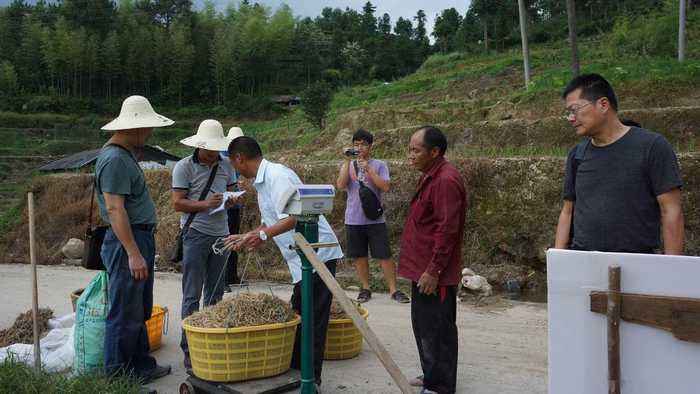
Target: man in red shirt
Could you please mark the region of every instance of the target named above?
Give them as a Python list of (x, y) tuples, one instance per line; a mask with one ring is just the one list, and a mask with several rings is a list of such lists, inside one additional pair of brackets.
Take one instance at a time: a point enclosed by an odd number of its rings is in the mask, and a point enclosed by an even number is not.
[(423, 387), (421, 393), (453, 394), (456, 390), (458, 339), (456, 323), (456, 289), (460, 279), (461, 261), (461, 249), (464, 231), (467, 205), (467, 195), (464, 182), (458, 170), (444, 158), (447, 142), (443, 133), (435, 127), (427, 126), (420, 128), (411, 138), (409, 148), (409, 160), (412, 166), (423, 173), (416, 192), (411, 202), (400, 244), (399, 275), (412, 281), (411, 313), (413, 329), (424, 375), (413, 380), (411, 384)]

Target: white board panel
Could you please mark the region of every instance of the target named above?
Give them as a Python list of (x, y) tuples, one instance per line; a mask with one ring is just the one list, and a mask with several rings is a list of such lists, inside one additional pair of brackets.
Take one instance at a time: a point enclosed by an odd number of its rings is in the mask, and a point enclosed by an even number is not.
[[(700, 298), (700, 258), (695, 257), (589, 252), (550, 249), (547, 253), (549, 346), (549, 394), (598, 394), (607, 392), (607, 324), (605, 315), (590, 312), (590, 292), (608, 290), (608, 267), (615, 264), (621, 267), (621, 286), (623, 292), (656, 295)], [(700, 394), (700, 344), (679, 341), (669, 332), (622, 321), (620, 330), (621, 364), (621, 389), (623, 394)]]

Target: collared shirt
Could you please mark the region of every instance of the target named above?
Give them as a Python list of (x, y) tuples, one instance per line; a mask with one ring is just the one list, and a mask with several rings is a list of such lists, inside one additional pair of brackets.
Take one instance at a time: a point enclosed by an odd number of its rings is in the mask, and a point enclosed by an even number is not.
[[(279, 203), (283, 196), (291, 187), (302, 184), (300, 178), (290, 169), (278, 163), (273, 163), (263, 159), (261, 162), (253, 185), (257, 191), (257, 197), (262, 223), (268, 227), (289, 216), (281, 212)], [(288, 265), (292, 278), (292, 282), (297, 284), (301, 279), (301, 259), (295, 250), (291, 250), (288, 246), (295, 245), (293, 237), (294, 230), (274, 236), (274, 241), (280, 250)], [(339, 243), (331, 227), (325, 217), (321, 214), (318, 225), (320, 243)], [(344, 257), (340, 246), (319, 249), (317, 253), (320, 260), (324, 262)]]
[(400, 244), (399, 275), (416, 283), (424, 272), (438, 278), (439, 286), (450, 286), (459, 284), (461, 267), (461, 250), (466, 218), (467, 196), (464, 182), (457, 169), (443, 158), (439, 158), (421, 179), (417, 191), (411, 202)]
[(105, 223), (111, 223), (107, 211), (103, 192), (124, 196), (124, 207), (131, 224), (153, 224), (157, 223), (156, 209), (146, 184), (144, 174), (132, 152), (123, 147), (113, 144), (108, 144), (101, 151), (96, 164), (95, 171), (97, 198), (100, 214)]
[[(213, 168), (200, 162), (197, 155), (197, 149), (193, 154), (179, 161), (175, 166), (172, 173), (172, 189), (186, 191), (186, 199), (197, 201), (204, 189)], [(208, 209), (197, 213), (192, 222), (191, 227), (202, 233), (212, 236), (224, 236), (229, 234), (227, 215), (225, 209), (210, 216)], [(217, 172), (207, 197), (217, 193), (223, 193), (233, 186), (234, 170), (229, 161), (219, 159)], [(183, 227), (190, 213), (181, 214), (180, 226)]]

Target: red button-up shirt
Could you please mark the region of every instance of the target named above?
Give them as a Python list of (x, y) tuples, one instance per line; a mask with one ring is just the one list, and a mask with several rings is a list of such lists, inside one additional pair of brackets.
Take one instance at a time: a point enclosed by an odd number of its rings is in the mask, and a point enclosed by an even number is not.
[(465, 185), (460, 173), (454, 166), (443, 158), (439, 158), (420, 180), (417, 191), (411, 202), (400, 244), (400, 255), (398, 272), (401, 277), (417, 282), (425, 271), (437, 278), (439, 286), (450, 286), (457, 285), (461, 277), (461, 251), (466, 218), (467, 196)]

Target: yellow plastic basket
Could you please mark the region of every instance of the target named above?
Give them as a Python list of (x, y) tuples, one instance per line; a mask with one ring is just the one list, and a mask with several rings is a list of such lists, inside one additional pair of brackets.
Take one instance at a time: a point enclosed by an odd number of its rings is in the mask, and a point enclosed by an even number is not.
[[(361, 333), (350, 318), (344, 319), (333, 319), (329, 321), (324, 355), (324, 359), (329, 360), (341, 360), (353, 358), (357, 356), (361, 353), (362, 349), (363, 338)], [(369, 314), (368, 310), (360, 306), (358, 309), (362, 317), (366, 320)]]
[[(162, 346), (162, 335), (167, 333), (168, 326), (167, 322), (169, 314), (167, 307), (162, 307), (158, 305), (154, 305), (152, 308), (152, 314), (150, 319), (146, 321), (146, 325), (148, 336), (150, 351), (154, 351), (158, 349)], [(70, 296), (73, 310), (74, 313), (76, 310), (77, 301), (85, 289), (81, 288), (71, 292)]]
[(158, 350), (162, 344), (162, 335), (167, 333), (167, 318), (169, 315), (167, 307), (162, 307), (158, 305), (153, 305), (152, 310), (151, 318), (146, 321), (146, 328), (147, 328), (150, 351)]
[(186, 333), (194, 375), (202, 379), (215, 382), (234, 382), (274, 376), (286, 372), (290, 367), (297, 327), (302, 319), (297, 315), (294, 320), (284, 323), (248, 327), (230, 328), (200, 328), (192, 326), (183, 322), (183, 327)]

